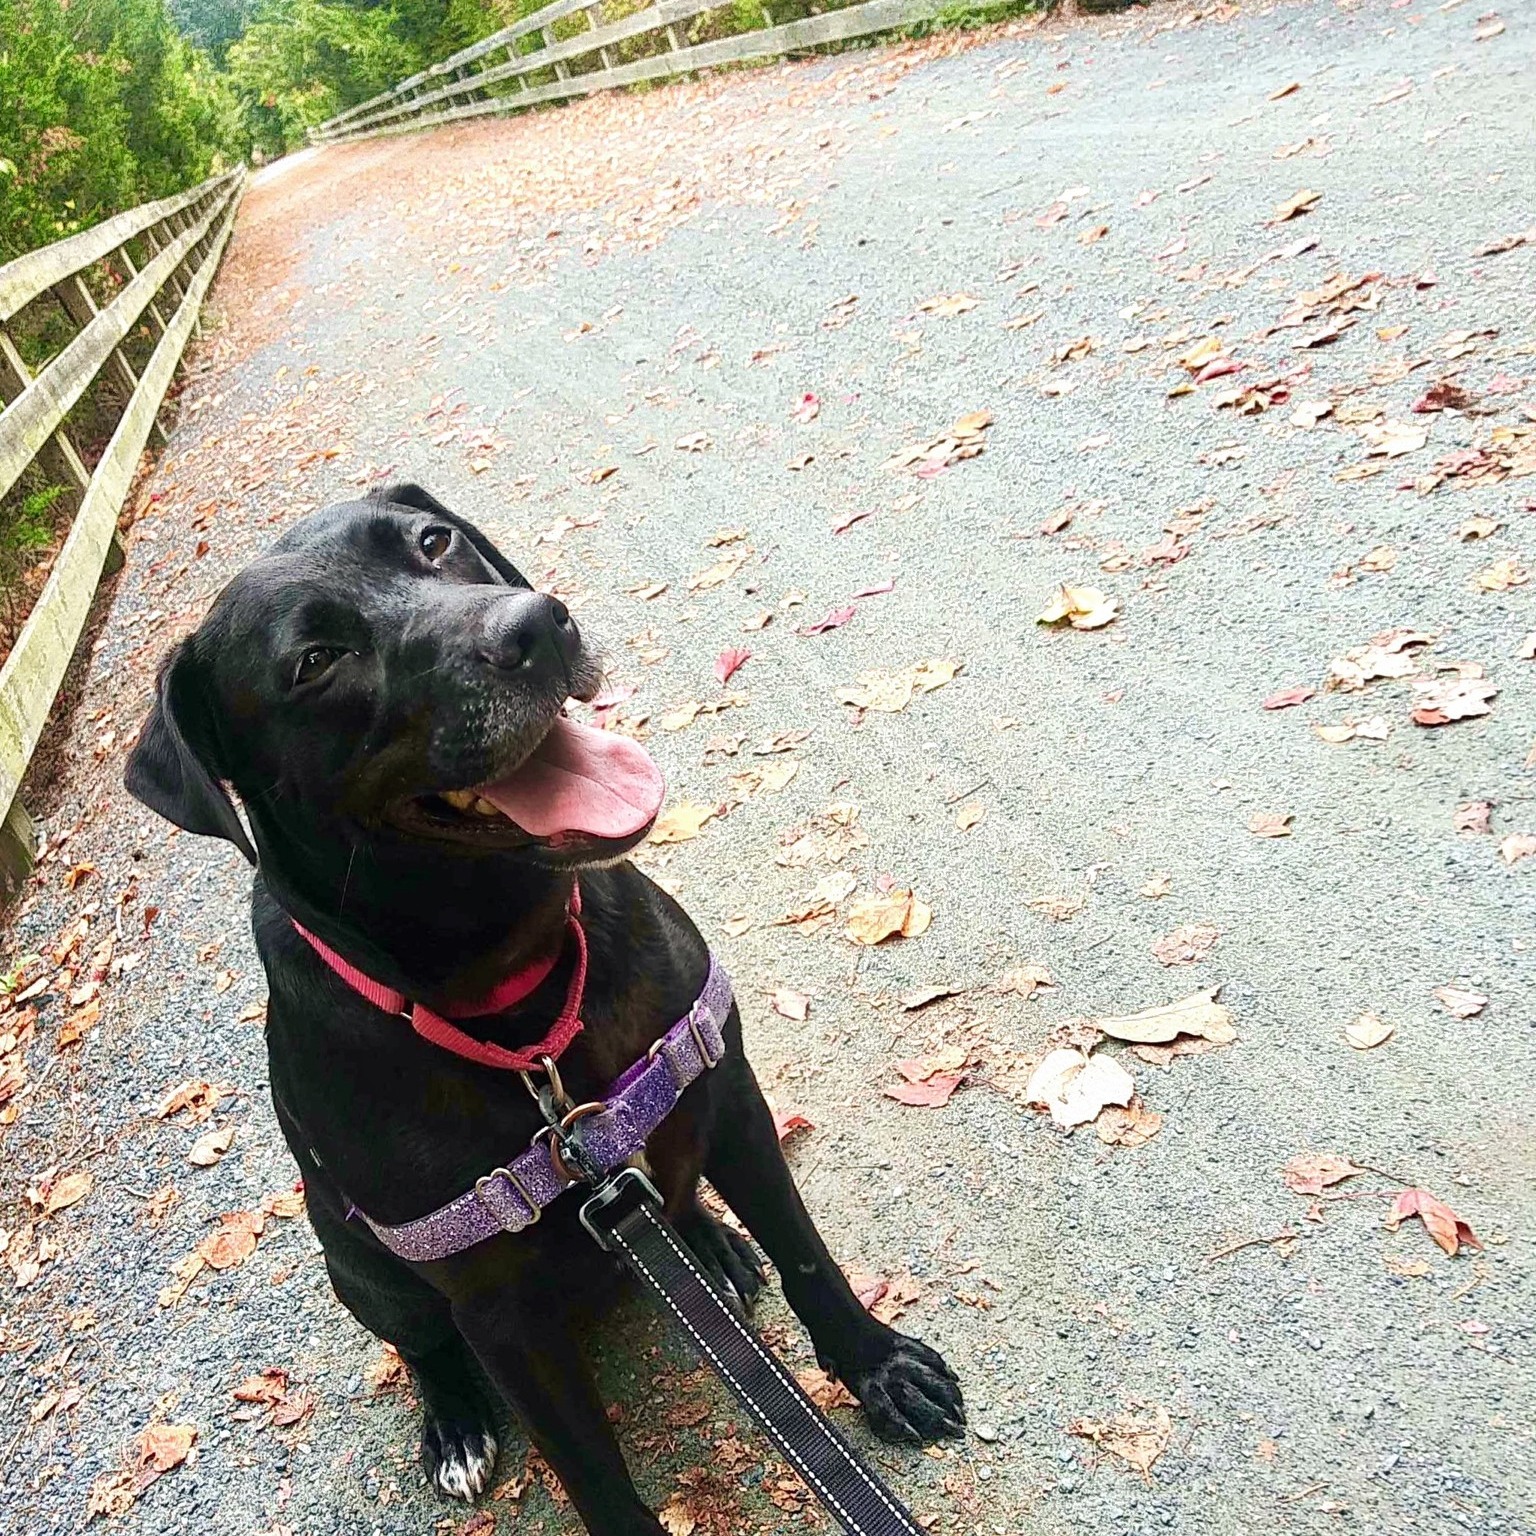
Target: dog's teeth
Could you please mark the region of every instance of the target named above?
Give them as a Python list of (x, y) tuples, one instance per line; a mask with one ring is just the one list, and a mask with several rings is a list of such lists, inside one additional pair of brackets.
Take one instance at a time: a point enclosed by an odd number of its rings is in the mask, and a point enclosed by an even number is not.
[(470, 811), (476, 805), (478, 798), (471, 790), (450, 790), (440, 792), (440, 798), (456, 809), (466, 812)]
[(502, 815), (497, 807), (482, 797), (476, 796), (472, 808), (476, 815), (483, 817), (493, 817)]

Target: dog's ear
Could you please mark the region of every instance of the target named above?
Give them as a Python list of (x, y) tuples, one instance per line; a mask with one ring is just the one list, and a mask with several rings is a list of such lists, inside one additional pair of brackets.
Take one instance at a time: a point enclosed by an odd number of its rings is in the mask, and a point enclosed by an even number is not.
[[(183, 642), (165, 661), (160, 670), (156, 701), (126, 764), (124, 782), (130, 793), (151, 809), (189, 832), (227, 839), (255, 866), (257, 858), (228, 794), (207, 759), (207, 712), (196, 681), (196, 662), (189, 642)], [(204, 744), (201, 753), (192, 743)]]
[(421, 487), (413, 483), (388, 485), (375, 493), (379, 500), (389, 504), (405, 506), (440, 517), (464, 534), (483, 559), (511, 586), (529, 587), (528, 581), (501, 553), (488, 537), (466, 519), (452, 512)]

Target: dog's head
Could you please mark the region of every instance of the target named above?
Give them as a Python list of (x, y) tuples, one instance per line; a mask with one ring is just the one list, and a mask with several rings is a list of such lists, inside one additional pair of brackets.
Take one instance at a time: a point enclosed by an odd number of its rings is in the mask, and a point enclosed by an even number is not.
[(661, 775), (645, 752), (629, 739), (575, 724), (563, 714), (567, 699), (591, 700), (601, 671), (564, 604), (534, 590), (481, 532), (416, 486), (395, 486), (365, 500), (331, 507), (303, 521), (228, 585), (198, 630), (164, 662), (156, 702), (126, 767), (126, 786), (142, 802), (188, 831), (227, 838), (256, 861), (225, 784), (239, 793), (268, 874), (314, 865), (330, 848), (406, 853), (421, 849), (454, 859), (514, 858), (550, 869), (608, 861), (635, 845), (649, 829), (663, 798)]

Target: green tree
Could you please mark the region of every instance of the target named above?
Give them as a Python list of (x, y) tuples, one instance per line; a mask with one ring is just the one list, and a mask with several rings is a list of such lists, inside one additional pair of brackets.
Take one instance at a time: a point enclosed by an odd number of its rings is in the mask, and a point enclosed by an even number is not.
[(264, 149), (276, 152), (302, 141), (305, 128), (377, 93), (418, 67), (419, 52), (396, 32), (397, 13), (391, 7), (357, 7), (326, 0), (271, 0), (228, 53), (229, 77), (246, 104), (253, 136)]

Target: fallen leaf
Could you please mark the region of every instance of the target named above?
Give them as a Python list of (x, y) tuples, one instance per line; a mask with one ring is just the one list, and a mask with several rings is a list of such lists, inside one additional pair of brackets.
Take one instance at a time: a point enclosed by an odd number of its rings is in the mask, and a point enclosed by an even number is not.
[(816, 1126), (802, 1113), (795, 1110), (781, 1110), (774, 1108), (773, 1115), (777, 1139), (780, 1144), (787, 1142), (796, 1133), (814, 1130)]
[(897, 935), (907, 938), (914, 938), (926, 932), (931, 923), (932, 909), (908, 888), (895, 888), (886, 893), (878, 893), (853, 904), (846, 916), (845, 935), (862, 945), (873, 946)]
[(140, 1471), (152, 1474), (150, 1481), (184, 1462), (197, 1438), (198, 1432), (195, 1426), (187, 1424), (154, 1424), (141, 1431), (135, 1442), (136, 1461)]
[(1320, 420), (1333, 412), (1333, 402), (1326, 400), (1299, 403), (1290, 418), (1292, 424), (1303, 429), (1315, 427)]
[(1272, 839), (1277, 838), (1290, 837), (1293, 831), (1291, 824), (1294, 818), (1291, 813), (1256, 813), (1249, 818), (1248, 829), (1255, 836)]
[(235, 1130), (233, 1124), (211, 1130), (198, 1137), (188, 1152), (188, 1161), (198, 1167), (209, 1167), (217, 1164), (228, 1151), (233, 1141)]
[(1343, 1033), (1346, 1041), (1352, 1048), (1363, 1051), (1372, 1049), (1386, 1042), (1395, 1032), (1395, 1026), (1382, 1020), (1375, 1014), (1366, 1012), (1344, 1027)]
[(1163, 1117), (1160, 1113), (1147, 1109), (1139, 1098), (1134, 1097), (1126, 1107), (1107, 1106), (1095, 1121), (1095, 1130), (1101, 1142), (1133, 1148), (1143, 1146), (1160, 1132), (1163, 1126)]
[(1219, 939), (1219, 930), (1210, 924), (1199, 923), (1183, 925), (1154, 941), (1151, 947), (1152, 954), (1165, 966), (1197, 963), (1207, 957)]
[(1316, 689), (1302, 686), (1285, 689), (1271, 695), (1263, 701), (1262, 708), (1272, 711), (1299, 706), (1316, 696)]
[(1518, 557), (1508, 557), (1492, 564), (1477, 573), (1475, 579), (1478, 586), (1485, 591), (1501, 592), (1525, 585), (1531, 581), (1531, 574), (1523, 565)]
[(93, 1175), (87, 1171), (79, 1171), (63, 1175), (52, 1181), (46, 1187), (39, 1202), (35, 1202), (42, 1216), (49, 1216), (78, 1203), (89, 1194), (93, 1186)]
[(1139, 889), (1138, 894), (1145, 898), (1155, 900), (1160, 899), (1169, 894), (1172, 887), (1171, 877), (1166, 871), (1158, 871), (1153, 873)]
[(718, 814), (719, 806), (679, 802), (658, 816), (647, 840), (659, 844), (680, 843), (696, 838), (704, 825)]
[(1171, 1421), (1168, 1411), (1160, 1405), (1153, 1405), (1150, 1416), (1125, 1412), (1107, 1420), (1075, 1419), (1067, 1426), (1070, 1434), (1091, 1440), (1098, 1447), (1109, 1452), (1142, 1476), (1144, 1482), (1151, 1486), (1150, 1469), (1166, 1450), (1171, 1436)]
[(714, 664), (714, 675), (722, 686), (753, 656), (751, 651), (741, 647), (730, 647), (720, 653)]
[(1404, 422), (1390, 420), (1368, 423), (1360, 428), (1360, 435), (1368, 445), (1367, 457), (1396, 458), (1423, 448), (1428, 440), (1428, 429)]
[(1454, 721), (1488, 715), (1491, 711), (1491, 700), (1499, 691), (1498, 687), (1486, 679), (1453, 677), (1415, 678), (1414, 685), (1415, 706), (1409, 716), (1414, 723), (1426, 727), (1440, 726)]
[(265, 1227), (261, 1214), (249, 1212), (234, 1212), (221, 1215), (219, 1227), (196, 1245), (194, 1254), (211, 1268), (221, 1271), (238, 1266), (255, 1252), (258, 1237)]
[(936, 1073), (919, 1082), (904, 1081), (900, 1083), (886, 1086), (882, 1090), (883, 1095), (909, 1107), (935, 1108), (944, 1106), (964, 1079), (964, 1073)]
[(799, 628), (797, 633), (807, 637), (822, 634), (846, 625), (856, 614), (856, 607), (850, 604), (832, 610), (820, 621)]
[(1217, 1046), (1224, 1046), (1236, 1039), (1236, 1031), (1231, 1022), (1230, 1010), (1215, 1001), (1216, 988), (1196, 992), (1171, 1004), (1152, 1008), (1127, 1016), (1097, 1018), (1092, 1021), (1096, 1028), (1115, 1039), (1136, 1044), (1158, 1044), (1172, 1041), (1181, 1035), (1201, 1038)]
[(981, 823), (986, 814), (985, 807), (976, 802), (970, 802), (959, 806), (954, 815), (954, 824), (959, 831), (969, 831)]
[(1267, 99), (1271, 101), (1280, 100), (1300, 90), (1300, 82), (1292, 81), (1271, 92)]
[(1044, 965), (1031, 963), (1023, 966), (1012, 968), (1004, 972), (998, 984), (1002, 990), (1015, 992), (1026, 1000), (1031, 999), (1039, 988), (1054, 988), (1056, 984), (1052, 973)]
[(1455, 529), (1455, 537), (1463, 542), (1490, 537), (1503, 526), (1496, 518), (1485, 516), (1473, 516), (1462, 523)]
[(705, 432), (696, 432), (680, 436), (675, 443), (675, 448), (682, 451), (691, 452), (701, 452), (712, 446), (712, 440)]
[(1487, 996), (1478, 992), (1449, 985), (1434, 988), (1432, 994), (1453, 1017), (1463, 1019), (1474, 1017), (1481, 1013), (1489, 1001)]
[(1128, 1071), (1111, 1057), (1097, 1054), (1090, 1056), (1074, 1049), (1062, 1048), (1047, 1052), (1032, 1072), (1025, 1089), (1025, 1096), (1028, 1102), (1048, 1109), (1054, 1121), (1067, 1130), (1094, 1120), (1107, 1105), (1128, 1106), (1134, 1092), (1134, 1081)]
[(927, 660), (899, 672), (861, 674), (858, 683), (841, 688), (837, 695), (840, 701), (858, 708), (893, 714), (904, 710), (915, 696), (921, 696), (947, 685), (959, 672), (963, 663), (944, 660)]
[(858, 1401), (839, 1380), (818, 1367), (810, 1367), (797, 1372), (796, 1378), (802, 1389), (824, 1413), (836, 1408), (857, 1407)]
[(939, 317), (949, 318), (971, 311), (977, 307), (978, 301), (974, 296), (963, 292), (947, 295), (939, 295), (921, 302), (918, 307), (921, 312), (932, 314)]
[(1273, 216), (1268, 222), (1273, 225), (1288, 221), (1315, 208), (1322, 194), (1308, 189), (1302, 189), (1284, 202), (1276, 205)]
[(1067, 620), (1074, 629), (1087, 630), (1102, 628), (1115, 620), (1119, 611), (1119, 601), (1094, 588), (1064, 584), (1056, 590), (1047, 606), (1037, 617), (1036, 623), (1055, 625)]
[(898, 1002), (905, 1011), (915, 1011), (921, 1009), (938, 1000), (963, 993), (966, 989), (960, 986), (946, 983), (926, 987), (899, 995)]
[(1524, 859), (1536, 854), (1536, 834), (1526, 833), (1511, 833), (1498, 844), (1498, 854), (1506, 865), (1512, 866)]
[(1473, 37), (1478, 42), (1490, 40), (1504, 33), (1506, 29), (1505, 21), (1497, 17), (1492, 17), (1480, 23), (1474, 30)]
[(810, 999), (807, 995), (786, 987), (779, 987), (774, 992), (771, 999), (771, 1006), (774, 1012), (789, 1020), (802, 1022), (807, 1019), (810, 1007)]
[(1295, 1156), (1283, 1168), (1282, 1177), (1287, 1186), (1297, 1193), (1316, 1196), (1322, 1194), (1325, 1189), (1364, 1171), (1347, 1158), (1331, 1153), (1306, 1153)]
[(790, 414), (793, 420), (801, 424), (807, 424), (816, 419), (820, 410), (820, 400), (813, 392), (806, 392), (791, 410)]
[(1449, 1255), (1455, 1256), (1462, 1244), (1481, 1251), (1483, 1246), (1468, 1224), (1443, 1202), (1423, 1188), (1408, 1188), (1398, 1194), (1384, 1223), (1387, 1230), (1396, 1232), (1403, 1220), (1418, 1216), (1437, 1245)]

